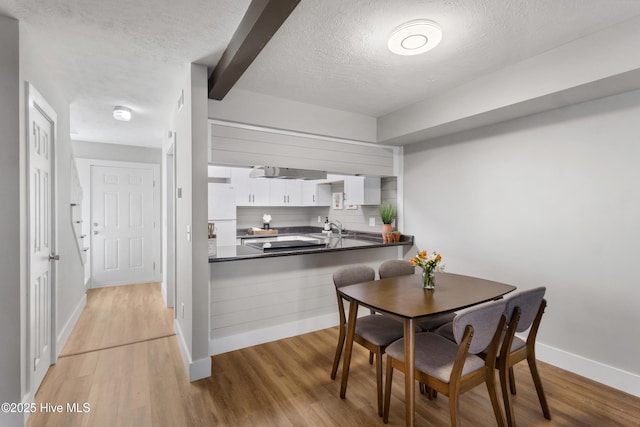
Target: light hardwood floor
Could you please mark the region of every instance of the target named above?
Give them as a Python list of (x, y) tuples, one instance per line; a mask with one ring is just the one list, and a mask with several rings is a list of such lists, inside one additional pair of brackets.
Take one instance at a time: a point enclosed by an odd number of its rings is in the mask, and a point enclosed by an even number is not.
[[(154, 337), (139, 333), (139, 342), (130, 342), (133, 328), (154, 331), (152, 323), (165, 316), (171, 317), (171, 311), (155, 303), (135, 302), (129, 299), (150, 298), (144, 293), (160, 293), (158, 284), (146, 287), (145, 292), (135, 286), (118, 288), (123, 303), (133, 310), (159, 310), (154, 314), (124, 316), (130, 323), (117, 327), (96, 321), (93, 329), (79, 323), (74, 330), (72, 340), (83, 341), (85, 336), (112, 335), (98, 342), (120, 343), (105, 349), (61, 357), (49, 371), (36, 397), (37, 404), (62, 404), (66, 409), (61, 414), (39, 411), (30, 417), (28, 426), (256, 426), (384, 426), (376, 411), (375, 368), (368, 364), (368, 354), (359, 346), (355, 346), (347, 396), (345, 400), (339, 399), (340, 375), (334, 381), (329, 378), (338, 331), (335, 327), (212, 357), (213, 376), (190, 384), (183, 365), (175, 336)], [(516, 366), (517, 394), (514, 399), (515, 415), (519, 426), (632, 426), (640, 424), (640, 399), (548, 365), (541, 362), (540, 369), (553, 418), (550, 422), (543, 418), (526, 364)], [(494, 426), (495, 422), (486, 389), (481, 386), (461, 396), (460, 410), (463, 426)], [(416, 401), (416, 426), (447, 426), (449, 422), (447, 397), (441, 396), (433, 402), (418, 394)], [(404, 426), (403, 375), (394, 375), (389, 426)], [(101, 310), (118, 305), (100, 289), (91, 296), (93, 309)], [(86, 413), (67, 413), (66, 403), (88, 403), (90, 411)]]

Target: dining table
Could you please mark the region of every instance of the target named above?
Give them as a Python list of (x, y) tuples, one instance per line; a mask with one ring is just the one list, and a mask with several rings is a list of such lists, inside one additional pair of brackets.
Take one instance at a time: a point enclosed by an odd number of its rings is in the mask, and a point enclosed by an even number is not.
[(391, 317), (403, 322), (405, 377), (405, 402), (406, 426), (413, 426), (415, 418), (415, 343), (416, 325), (420, 320), (443, 313), (449, 313), (491, 300), (499, 299), (504, 295), (515, 290), (515, 286), (475, 277), (451, 273), (437, 272), (435, 276), (435, 290), (423, 289), (422, 274), (406, 275), (369, 281), (341, 287), (337, 290), (349, 303), (349, 312), (341, 384), (340, 397), (344, 399), (346, 395), (356, 322), (359, 306), (363, 306), (383, 315)]

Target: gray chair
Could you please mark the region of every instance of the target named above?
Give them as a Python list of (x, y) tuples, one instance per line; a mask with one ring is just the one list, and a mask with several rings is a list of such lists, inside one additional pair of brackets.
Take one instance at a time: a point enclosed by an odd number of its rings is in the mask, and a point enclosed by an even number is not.
[[(505, 422), (497, 395), (494, 372), (496, 361), (496, 356), (506, 321), (504, 300), (499, 300), (481, 304), (459, 311), (453, 321), (455, 343), (433, 332), (415, 334), (415, 379), (430, 389), (444, 394), (449, 397), (449, 409), (452, 427), (460, 425), (458, 414), (459, 395), (482, 383), (486, 384), (498, 426), (504, 426)], [(388, 422), (391, 388), (394, 368), (404, 372), (404, 339), (400, 339), (387, 347), (387, 362), (383, 421)], [(483, 359), (476, 355), (486, 349), (489, 357)]]
[[(386, 347), (404, 335), (403, 323), (381, 315), (373, 314), (357, 318), (354, 339), (353, 340), (375, 354), (376, 368), (378, 411), (379, 416), (382, 416), (382, 356), (385, 352)], [(331, 378), (335, 379), (345, 340), (347, 324), (344, 306), (346, 299), (337, 292), (339, 288), (353, 284), (375, 280), (375, 270), (365, 265), (357, 265), (339, 269), (332, 275), (336, 291), (340, 321), (339, 328), (339, 338), (336, 350), (331, 374)]]
[[(505, 296), (506, 307), (505, 312), (507, 319), (507, 330), (504, 336), (500, 350), (497, 357), (496, 366), (499, 371), (503, 398), (508, 426), (515, 426), (514, 412), (510, 394), (516, 394), (515, 380), (513, 366), (520, 361), (527, 360), (542, 410), (545, 418), (550, 420), (551, 416), (536, 363), (535, 350), (535, 344), (538, 330), (542, 316), (546, 307), (546, 302), (544, 298), (546, 287), (540, 287)], [(526, 341), (516, 336), (515, 333), (522, 333), (528, 330)]]
[(410, 275), (415, 274), (415, 267), (411, 265), (407, 260), (403, 260), (392, 259), (383, 262), (379, 267), (378, 273), (380, 278), (381, 279), (406, 275)]

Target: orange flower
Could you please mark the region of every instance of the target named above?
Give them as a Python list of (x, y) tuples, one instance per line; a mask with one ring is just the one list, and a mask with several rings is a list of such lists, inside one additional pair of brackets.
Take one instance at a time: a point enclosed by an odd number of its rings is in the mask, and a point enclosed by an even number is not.
[(413, 258), (409, 261), (412, 266), (415, 266), (416, 264), (416, 262), (414, 258)]
[(427, 256), (427, 252), (426, 250), (422, 250), (419, 254), (418, 256), (423, 259)]
[(442, 259), (440, 254), (437, 254), (435, 259), (437, 264), (438, 263), (442, 260), (440, 259)]

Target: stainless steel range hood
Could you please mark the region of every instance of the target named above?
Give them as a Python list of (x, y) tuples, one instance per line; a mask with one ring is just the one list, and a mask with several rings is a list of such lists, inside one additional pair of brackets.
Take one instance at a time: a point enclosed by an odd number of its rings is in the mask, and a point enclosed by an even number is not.
[(326, 179), (327, 175), (326, 171), (309, 170), (301, 169), (285, 168), (269, 166), (254, 166), (250, 174), (250, 178), (262, 178), (285, 179), (315, 180), (318, 179)]

